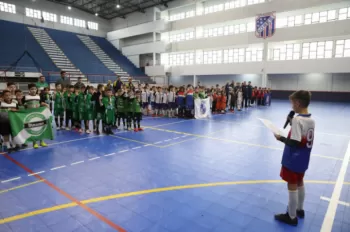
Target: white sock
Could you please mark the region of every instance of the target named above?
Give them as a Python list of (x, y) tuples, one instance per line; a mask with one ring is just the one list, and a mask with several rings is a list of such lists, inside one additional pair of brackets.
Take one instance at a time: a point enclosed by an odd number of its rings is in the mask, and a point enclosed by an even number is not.
[(289, 191), (289, 195), (288, 212), (289, 216), (293, 219), (297, 216), (296, 213), (298, 202), (298, 191)]
[(299, 210), (303, 210), (303, 206), (305, 197), (305, 186), (300, 186), (302, 187), (298, 187), (298, 205), (297, 209)]

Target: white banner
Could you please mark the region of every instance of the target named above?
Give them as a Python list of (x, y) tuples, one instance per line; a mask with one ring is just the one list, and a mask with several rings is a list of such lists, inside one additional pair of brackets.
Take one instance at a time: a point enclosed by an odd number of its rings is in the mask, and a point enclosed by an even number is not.
[(211, 117), (210, 100), (211, 99), (207, 98), (205, 99), (195, 99), (194, 102), (195, 118), (198, 119), (209, 118)]

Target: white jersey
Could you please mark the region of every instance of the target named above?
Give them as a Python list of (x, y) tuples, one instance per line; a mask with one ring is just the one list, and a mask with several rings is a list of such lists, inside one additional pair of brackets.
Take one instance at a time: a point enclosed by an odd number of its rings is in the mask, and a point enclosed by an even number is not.
[(162, 103), (165, 104), (169, 103), (168, 102), (168, 94), (167, 93), (163, 93), (162, 99)]
[(162, 103), (162, 99), (161, 94), (160, 92), (156, 92), (155, 95), (155, 103), (159, 104)]
[(150, 102), (155, 102), (155, 98), (154, 93), (151, 89), (148, 93), (149, 93), (149, 96)]
[(238, 92), (237, 97), (237, 98), (238, 101), (242, 101), (243, 97), (243, 93), (242, 92)]
[(170, 91), (168, 94), (168, 102), (170, 103), (174, 103), (175, 102), (175, 98), (176, 96), (175, 92)]
[(33, 95), (35, 96), (30, 95), (26, 95), (24, 99), (25, 104), (27, 108), (39, 108), (40, 106), (40, 96), (38, 95)]
[(148, 98), (147, 93), (146, 91), (142, 91), (141, 96), (142, 103), (144, 103), (148, 102)]

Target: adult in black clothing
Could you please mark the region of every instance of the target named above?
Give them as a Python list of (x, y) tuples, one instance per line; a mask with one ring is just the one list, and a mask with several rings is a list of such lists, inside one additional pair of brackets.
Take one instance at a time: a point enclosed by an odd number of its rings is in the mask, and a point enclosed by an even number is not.
[(225, 86), (226, 101), (226, 106), (227, 106), (229, 98), (229, 93), (230, 95), (229, 90), (230, 85), (228, 81)]
[(247, 88), (248, 96), (248, 105), (250, 108), (251, 104), (252, 94), (253, 88), (251, 84), (251, 80), (250, 82), (249, 80)]
[(56, 82), (56, 84), (61, 84), (62, 88), (63, 90), (63, 88), (67, 88), (71, 85), (71, 81), (66, 77), (66, 73), (65, 71), (61, 71), (60, 73), (60, 77)]
[[(102, 120), (102, 116), (104, 111), (104, 106), (101, 106), (100, 101), (102, 99), (103, 95), (103, 85), (101, 84), (99, 84), (97, 88), (97, 91), (93, 94), (92, 99), (93, 103), (94, 101), (96, 112), (96, 119), (94, 123), (94, 129), (96, 129), (96, 134), (100, 134), (99, 127), (100, 121)], [(104, 128), (103, 125), (102, 128)]]
[(243, 105), (244, 103), (244, 107), (247, 108), (248, 106), (247, 107), (248, 99), (248, 88), (246, 84), (246, 81), (244, 81), (242, 85), (242, 92), (243, 96), (242, 107), (243, 109)]

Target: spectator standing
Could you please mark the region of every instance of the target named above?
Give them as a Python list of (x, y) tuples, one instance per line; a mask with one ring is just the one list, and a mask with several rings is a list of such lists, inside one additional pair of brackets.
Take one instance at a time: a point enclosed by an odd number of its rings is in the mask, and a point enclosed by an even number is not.
[(82, 77), (78, 77), (78, 82), (73, 86), (76, 87), (80, 89), (84, 86), (85, 86), (83, 82), (82, 81)]
[(123, 84), (122, 80), (121, 82), (121, 77), (119, 76), (118, 75), (117, 79), (113, 84), (113, 88), (115, 93), (117, 93), (120, 88), (121, 90), (121, 88)]
[(251, 107), (252, 94), (253, 88), (251, 84), (251, 81), (248, 82), (247, 90), (248, 94), (247, 93), (248, 107)]
[(243, 104), (245, 108), (247, 108), (248, 98), (248, 88), (246, 84), (246, 81), (244, 81), (242, 85), (242, 93), (243, 97), (242, 106), (243, 109)]
[(66, 77), (66, 73), (65, 71), (61, 71), (60, 74), (60, 79), (56, 81), (56, 84), (61, 84), (62, 88), (63, 90), (63, 88), (67, 88), (71, 85), (71, 81)]
[(225, 90), (226, 100), (226, 105), (228, 105), (229, 95), (229, 89), (230, 85), (228, 81), (225, 86)]
[(129, 89), (134, 91), (135, 87), (133, 83), (132, 82), (132, 78), (130, 77), (129, 76), (128, 81), (126, 84), (126, 87), (130, 88)]
[(49, 87), (48, 83), (45, 81), (45, 76), (41, 75), (39, 78), (38, 82), (36, 84), (37, 89), (41, 92), (45, 89), (43, 88)]

